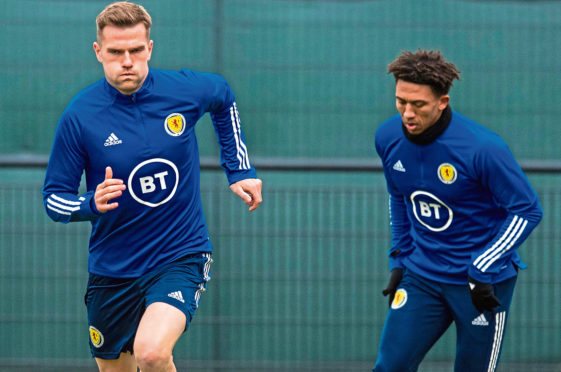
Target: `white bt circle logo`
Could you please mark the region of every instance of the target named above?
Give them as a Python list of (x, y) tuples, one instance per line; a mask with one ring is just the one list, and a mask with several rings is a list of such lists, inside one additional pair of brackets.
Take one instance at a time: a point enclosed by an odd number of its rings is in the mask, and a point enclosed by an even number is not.
[(127, 182), (129, 192), (135, 201), (151, 207), (156, 207), (169, 201), (175, 195), (179, 181), (179, 175), (178, 170), (174, 163), (168, 160), (160, 158), (153, 158), (145, 161), (137, 165), (130, 174)]
[(416, 191), (411, 194), (410, 198), (413, 209), (413, 213), (418, 222), (420, 223), (428, 229), (432, 231), (438, 232), (446, 230), (452, 222), (453, 218), (453, 212), (451, 208), (434, 195), (425, 191)]

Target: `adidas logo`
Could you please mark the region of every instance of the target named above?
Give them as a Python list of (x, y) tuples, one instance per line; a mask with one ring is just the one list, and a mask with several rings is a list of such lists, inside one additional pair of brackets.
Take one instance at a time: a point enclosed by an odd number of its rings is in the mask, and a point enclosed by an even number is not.
[(109, 146), (121, 144), (123, 142), (113, 133), (111, 133), (109, 137), (106, 140), (104, 144), (105, 147)]
[(168, 297), (169, 297), (173, 298), (183, 303), (185, 303), (185, 302), (182, 295), (181, 291), (178, 291), (170, 293), (169, 292)]
[(479, 316), (472, 320), (472, 325), (479, 326), (488, 326), (489, 324), (489, 323), (486, 319), (483, 314), (480, 314)]
[(406, 172), (406, 170), (403, 166), (403, 165), (399, 159), (393, 166), (393, 169), (400, 172)]

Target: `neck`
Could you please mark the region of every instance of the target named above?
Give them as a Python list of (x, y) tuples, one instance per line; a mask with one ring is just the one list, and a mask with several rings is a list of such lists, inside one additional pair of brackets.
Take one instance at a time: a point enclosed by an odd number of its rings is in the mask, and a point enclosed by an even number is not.
[(445, 131), (449, 124), (451, 120), (452, 116), (452, 111), (449, 104), (442, 112), (440, 117), (434, 124), (418, 135), (414, 135), (408, 132), (404, 125), (402, 125), (402, 129), (405, 136), (408, 140), (418, 145), (426, 145), (432, 142), (437, 138)]

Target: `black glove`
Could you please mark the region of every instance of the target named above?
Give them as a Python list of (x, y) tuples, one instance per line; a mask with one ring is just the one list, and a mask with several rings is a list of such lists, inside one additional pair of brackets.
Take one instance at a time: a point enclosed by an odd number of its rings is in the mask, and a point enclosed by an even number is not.
[(403, 269), (399, 268), (396, 268), (392, 270), (390, 274), (390, 278), (386, 288), (381, 292), (385, 296), (389, 295), (389, 305), (390, 307), (394, 299), (397, 288), (402, 278)]
[(479, 282), (468, 276), (469, 287), (470, 289), (470, 294), (472, 302), (478, 311), (481, 313), (486, 310), (491, 311), (496, 307), (502, 305), (498, 299), (494, 294), (493, 286), (489, 283), (483, 283)]

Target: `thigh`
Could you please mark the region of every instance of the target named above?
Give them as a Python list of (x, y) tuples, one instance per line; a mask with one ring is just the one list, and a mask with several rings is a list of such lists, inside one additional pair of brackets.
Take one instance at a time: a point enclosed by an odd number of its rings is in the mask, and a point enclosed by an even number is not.
[(196, 310), (198, 308), (201, 295), (206, 289), (206, 284), (210, 277), (210, 266), (212, 259), (210, 253), (200, 253), (188, 256), (176, 262), (165, 266), (150, 278), (141, 284), (145, 295), (145, 304), (146, 308), (155, 303), (165, 303), (179, 310), (185, 315), (184, 330), (188, 328)]
[(374, 371), (416, 371), (421, 361), (428, 351), (447, 329), (451, 323), (452, 319), (446, 304), (442, 301), (439, 284), (425, 280), (406, 271), (396, 293), (396, 297), (389, 310), (382, 334), (376, 365)]
[(516, 281), (516, 277), (494, 285), (495, 294), (502, 304), (493, 311), (478, 312), (473, 305), (470, 298), (468, 286), (451, 286), (448, 296), (457, 328), (457, 345), (455, 367), (455, 372), (494, 372), (497, 366), (503, 342), (506, 325), (513, 293)]
[(186, 325), (186, 317), (184, 313), (177, 308), (165, 303), (159, 302), (155, 302), (148, 306), (139, 324), (134, 344), (134, 353), (141, 356), (147, 353), (156, 351), (164, 355), (171, 355), (175, 344), (185, 329)]
[(85, 300), (87, 309), (90, 338), (90, 349), (93, 357), (101, 359), (119, 359), (124, 352), (132, 352), (134, 336), (144, 308), (144, 300), (139, 292), (134, 279), (121, 279), (111, 278), (90, 274)]
[(134, 353), (142, 355), (156, 351), (163, 355), (170, 355), (175, 344), (181, 335), (188, 327), (198, 306), (201, 293), (205, 291), (206, 283), (210, 278), (210, 266), (212, 259), (209, 253), (200, 253), (187, 256), (176, 262), (166, 265), (156, 272), (142, 279), (141, 286), (145, 296), (146, 309), (139, 324), (134, 343)]

